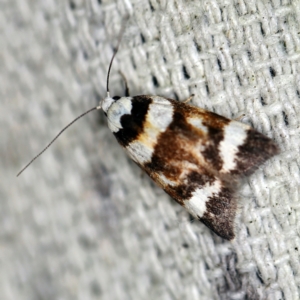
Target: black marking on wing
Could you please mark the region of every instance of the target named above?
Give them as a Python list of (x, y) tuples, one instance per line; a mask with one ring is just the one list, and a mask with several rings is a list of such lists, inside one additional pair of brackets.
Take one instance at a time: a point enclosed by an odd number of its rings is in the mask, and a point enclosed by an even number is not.
[(149, 107), (152, 102), (151, 96), (136, 96), (132, 98), (132, 108), (130, 114), (126, 114), (122, 116), (120, 122), (123, 128), (114, 134), (120, 144), (124, 147), (128, 146), (131, 142), (135, 140), (144, 129), (144, 125)]
[[(208, 137), (206, 145), (203, 151), (201, 152), (204, 157), (207, 161), (211, 165), (217, 170), (219, 171), (221, 169), (223, 165), (223, 161), (220, 154), (219, 148), (219, 144), (223, 141), (224, 137), (224, 132), (223, 128), (215, 128), (211, 126), (208, 126)], [(203, 126), (206, 126), (205, 122)]]
[(233, 193), (229, 187), (223, 186), (220, 192), (215, 194), (211, 197), (209, 197), (209, 201), (206, 204), (206, 211), (202, 217), (199, 217), (199, 220), (203, 223), (215, 233), (219, 236), (225, 239), (230, 240), (234, 239), (235, 235), (234, 230), (234, 223), (237, 207), (236, 202), (234, 198)]
[(247, 133), (247, 137), (243, 145), (239, 146), (238, 149), (239, 150), (236, 155), (236, 168), (230, 173), (235, 174), (243, 174), (248, 175), (254, 172), (257, 167), (262, 164), (268, 159), (277, 154), (279, 150), (275, 143), (272, 140), (260, 133), (251, 128)]

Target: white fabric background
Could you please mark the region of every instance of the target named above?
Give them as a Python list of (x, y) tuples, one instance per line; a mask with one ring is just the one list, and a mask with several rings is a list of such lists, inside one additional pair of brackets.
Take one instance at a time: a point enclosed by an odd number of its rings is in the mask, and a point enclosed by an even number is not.
[[(1, 54), (0, 73), (1, 120), (0, 143), (1, 166), (0, 249), (0, 299), (233, 299), (300, 299), (300, 270), (299, 133), (300, 70), (300, 1), (238, 0), (215, 1), (155, 1), (37, 0), (1, 0), (0, 5)], [(231, 243), (218, 238), (199, 222), (191, 222), (188, 214), (145, 176), (126, 156), (108, 129), (102, 112), (91, 113), (72, 127), (37, 161), (19, 178), (14, 177), (20, 168), (44, 147), (59, 130), (81, 113), (97, 104), (105, 94), (106, 72), (122, 21), (127, 15), (131, 16), (111, 74), (110, 88), (113, 95), (123, 95), (123, 85), (118, 70), (122, 70), (128, 79), (132, 94), (157, 94), (182, 100), (195, 93), (194, 104), (231, 118), (246, 114), (244, 121), (275, 140), (281, 148), (281, 154), (272, 159), (249, 178), (244, 179), (238, 194), (240, 210), (236, 222), (236, 240)]]

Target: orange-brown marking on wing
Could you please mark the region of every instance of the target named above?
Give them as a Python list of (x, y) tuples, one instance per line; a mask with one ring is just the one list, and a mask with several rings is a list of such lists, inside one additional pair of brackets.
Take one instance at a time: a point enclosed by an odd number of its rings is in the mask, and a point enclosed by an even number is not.
[[(212, 124), (211, 120), (212, 116), (201, 110), (186, 104), (170, 100), (173, 104), (174, 109), (173, 120), (166, 131), (159, 136), (150, 162), (143, 166), (145, 170), (153, 180), (157, 182), (166, 192), (183, 206), (183, 200), (191, 197), (193, 191), (198, 187), (214, 180), (215, 177), (209, 169), (211, 166), (207, 161), (213, 150), (208, 151), (212, 146), (208, 136), (211, 131), (205, 132), (187, 122), (188, 117), (197, 118), (201, 118), (204, 125), (207, 123)], [(226, 119), (220, 123), (215, 122), (215, 126), (222, 130), (223, 124), (227, 121)], [(174, 184), (169, 184), (160, 178), (160, 173), (169, 181)]]
[[(155, 172), (162, 172), (166, 178), (175, 182), (181, 182), (183, 174), (190, 170), (196, 170), (204, 172), (210, 167), (217, 171), (222, 167), (222, 161), (218, 152), (218, 143), (222, 140), (224, 127), (230, 120), (186, 104), (170, 100), (173, 104), (174, 110), (173, 120), (166, 131), (159, 136), (151, 161), (146, 167)], [(202, 130), (193, 126), (187, 122), (187, 118), (200, 118), (204, 126), (207, 127), (208, 133)]]

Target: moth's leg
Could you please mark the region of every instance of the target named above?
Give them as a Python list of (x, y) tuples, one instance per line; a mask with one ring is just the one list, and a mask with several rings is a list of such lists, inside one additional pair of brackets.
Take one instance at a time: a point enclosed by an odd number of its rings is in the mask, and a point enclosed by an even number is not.
[(126, 97), (130, 96), (129, 91), (129, 89), (126, 77), (125, 76), (120, 70), (119, 72), (123, 79), (125, 83), (125, 95)]
[(185, 101), (184, 99), (183, 103), (189, 103), (187, 102), (191, 101), (191, 99), (196, 95), (193, 94), (191, 96), (190, 94), (190, 98), (189, 96)]
[(242, 121), (240, 120), (246, 116), (246, 114), (243, 114), (239, 116), (233, 119), (233, 120), (238, 121)]

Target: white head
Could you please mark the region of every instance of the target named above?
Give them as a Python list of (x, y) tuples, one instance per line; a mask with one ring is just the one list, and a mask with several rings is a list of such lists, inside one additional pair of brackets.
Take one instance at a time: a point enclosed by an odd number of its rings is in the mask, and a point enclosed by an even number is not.
[(111, 97), (109, 92), (107, 92), (107, 97), (100, 101), (99, 106), (100, 109), (101, 107), (103, 111), (107, 114), (108, 110), (112, 104), (112, 103), (116, 101), (116, 100)]
[(108, 96), (101, 103), (102, 108), (106, 116), (107, 116), (108, 126), (112, 132), (116, 132), (120, 129), (122, 128), (121, 121), (122, 116), (127, 115), (131, 113), (132, 106), (131, 97), (122, 97), (116, 96), (112, 98)]

